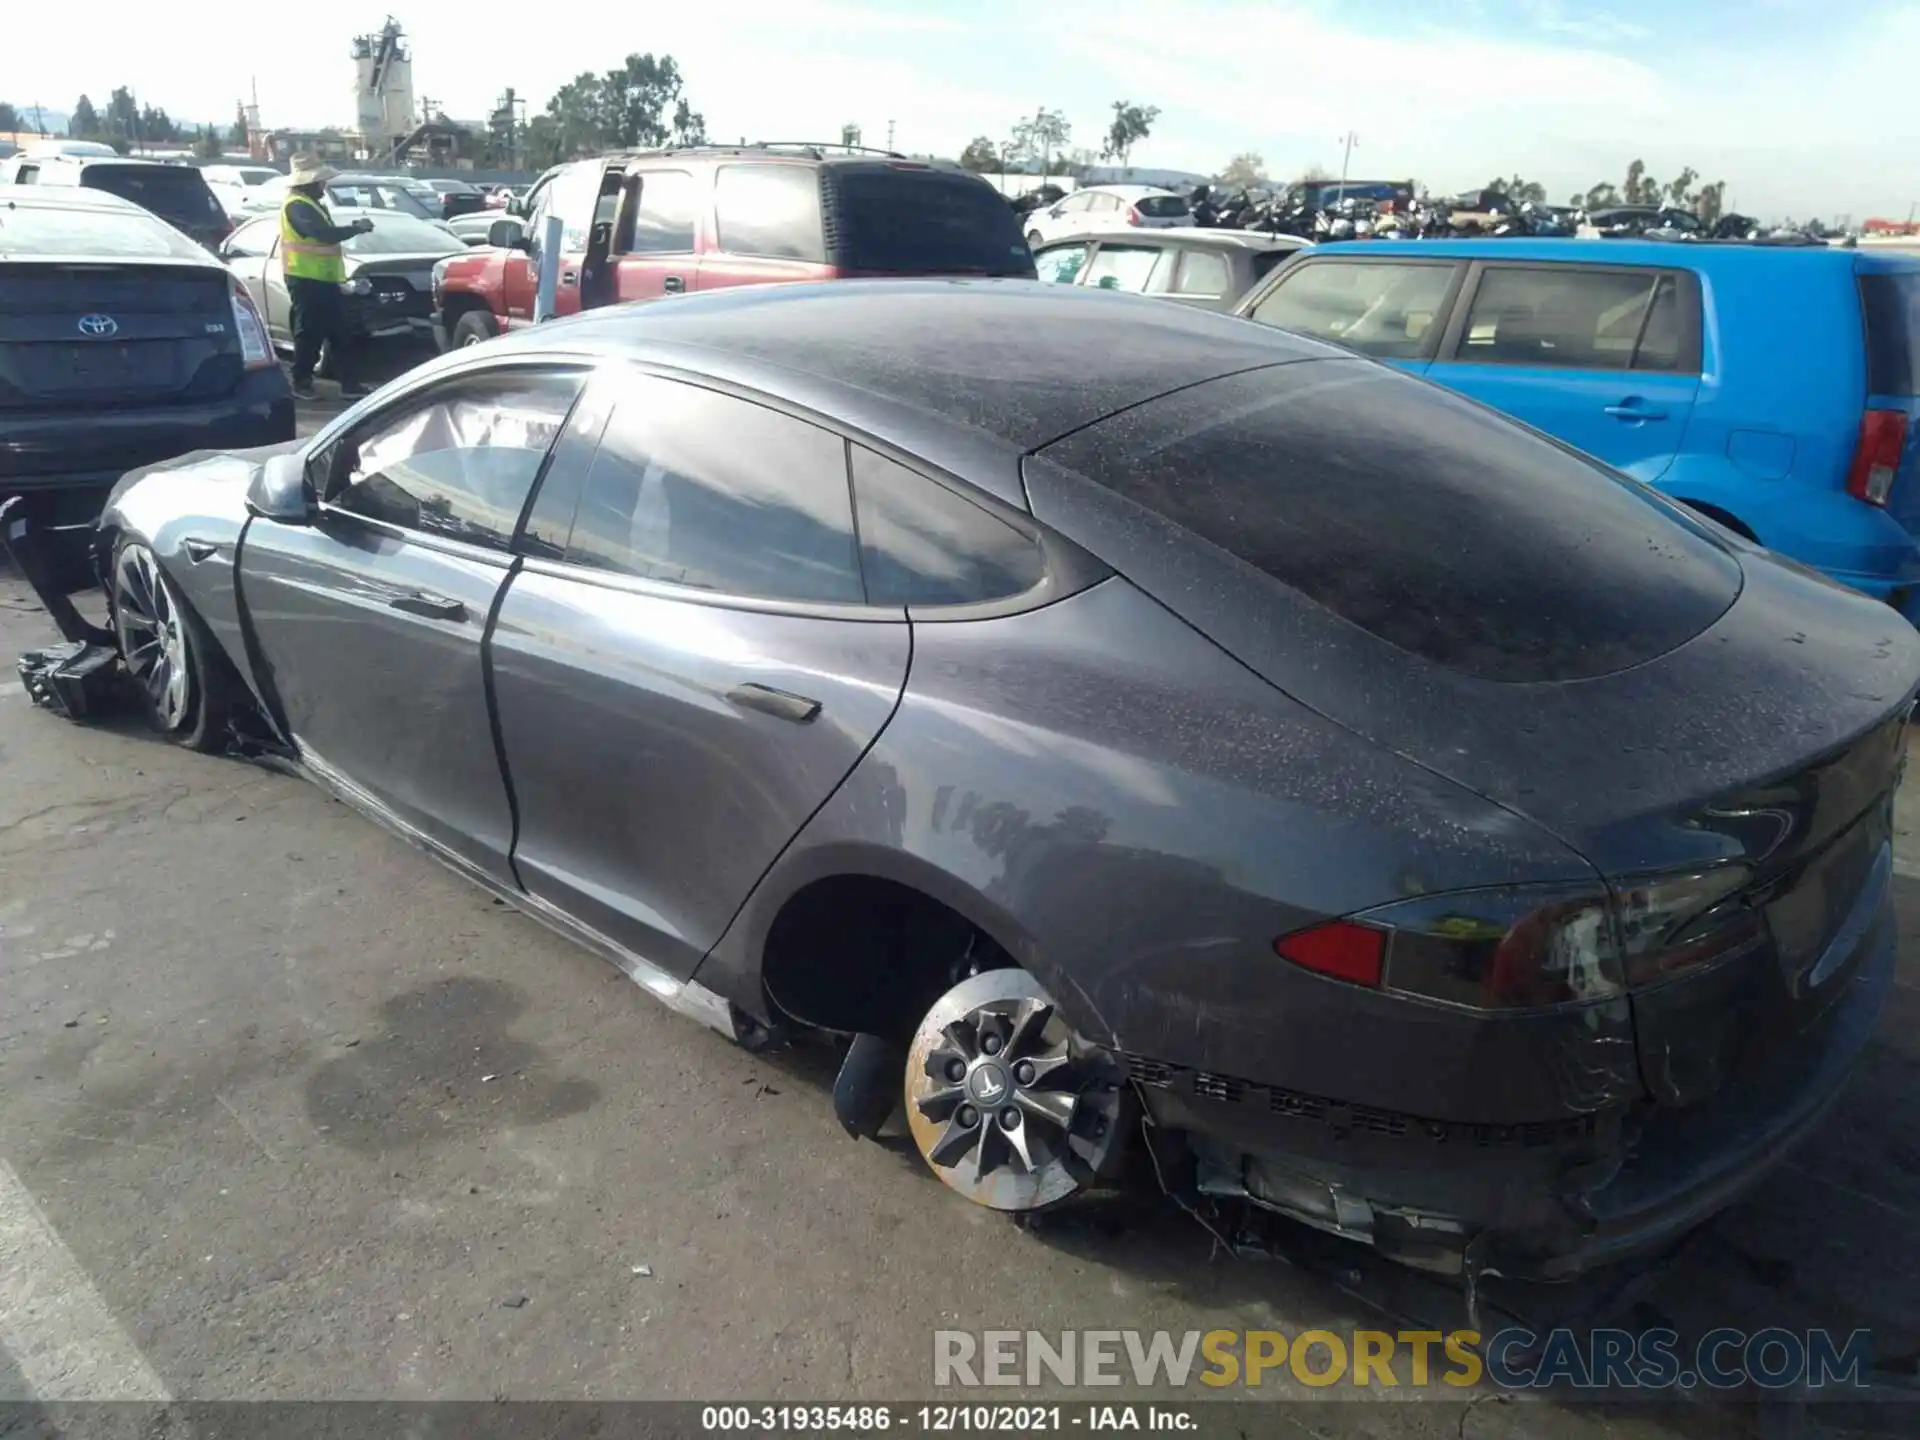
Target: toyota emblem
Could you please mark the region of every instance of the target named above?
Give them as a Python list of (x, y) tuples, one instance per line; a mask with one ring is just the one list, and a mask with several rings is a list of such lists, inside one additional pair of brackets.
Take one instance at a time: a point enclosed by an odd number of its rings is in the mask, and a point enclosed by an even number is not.
[(116, 320), (111, 316), (96, 313), (83, 316), (78, 322), (78, 328), (82, 334), (96, 338), (102, 338), (114, 335), (119, 328)]

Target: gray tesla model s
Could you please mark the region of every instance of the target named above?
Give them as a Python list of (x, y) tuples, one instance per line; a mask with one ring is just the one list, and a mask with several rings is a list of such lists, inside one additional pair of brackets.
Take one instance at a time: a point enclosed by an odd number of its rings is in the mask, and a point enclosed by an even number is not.
[[(1891, 986), (1890, 811), (1920, 670), (1920, 638), (1891, 610), (1765, 553), (1552, 441), (1441, 389), (1309, 339), (1132, 297), (1014, 282), (926, 281), (738, 289), (529, 328), (424, 365), (298, 444), (185, 458), (126, 477), (93, 536), (110, 630), (45, 591), (76, 645), (35, 683), (54, 698), (123, 663), (156, 727), (189, 745), (275, 753), (506, 899), (604, 952), (660, 997), (752, 1046), (807, 1026), (852, 1040), (834, 1099), (850, 1131), (872, 1135), (897, 1103), (934, 1174), (978, 1203), (1016, 1212), (1061, 1202), (1107, 1177), (1146, 1116), (1161, 1177), (1186, 1194), (1238, 1197), (1432, 1270), (1562, 1275), (1666, 1241), (1729, 1202), (1814, 1125), (1858, 1057)], [(44, 533), (15, 513), (9, 543), (45, 586)]]

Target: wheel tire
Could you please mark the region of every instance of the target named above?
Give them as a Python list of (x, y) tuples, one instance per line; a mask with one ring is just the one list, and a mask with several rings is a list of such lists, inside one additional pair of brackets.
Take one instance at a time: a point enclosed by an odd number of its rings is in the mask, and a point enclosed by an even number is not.
[(498, 329), (492, 314), (484, 310), (468, 310), (459, 317), (451, 334), (451, 348), (463, 348), (481, 343), (496, 336)]
[(195, 616), (185, 608), (146, 543), (125, 537), (115, 546), (111, 579), (112, 618), (115, 636), (150, 726), (174, 742), (198, 751), (214, 751), (226, 743), (236, 684), (212, 640)]
[(1037, 248), (1044, 242), (1041, 233), (1036, 230), (1030, 230), (1026, 236), (1026, 240), (1031, 250)]
[(904, 1070), (905, 1111), (914, 1143), (938, 1179), (976, 1204), (1000, 1211), (1033, 1212), (1065, 1202), (1115, 1173), (1131, 1128), (1133, 1092), (1115, 1059), (1074, 1036), (1043, 987), (1023, 969), (1002, 968), (971, 975), (936, 1000), (915, 1031)]

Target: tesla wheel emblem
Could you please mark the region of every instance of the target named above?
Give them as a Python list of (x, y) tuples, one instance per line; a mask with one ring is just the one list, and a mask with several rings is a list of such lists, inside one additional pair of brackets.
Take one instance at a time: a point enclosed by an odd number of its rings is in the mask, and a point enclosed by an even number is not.
[(117, 322), (113, 317), (102, 314), (89, 314), (80, 318), (77, 325), (81, 333), (91, 337), (102, 338), (116, 334), (119, 327)]

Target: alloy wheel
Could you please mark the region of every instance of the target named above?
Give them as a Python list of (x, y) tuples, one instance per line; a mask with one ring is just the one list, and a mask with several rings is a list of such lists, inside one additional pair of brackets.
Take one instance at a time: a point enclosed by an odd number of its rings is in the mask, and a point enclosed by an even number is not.
[(188, 645), (182, 614), (148, 547), (135, 543), (122, 546), (115, 566), (114, 617), (117, 639), (128, 669), (145, 694), (157, 722), (168, 731), (178, 730), (187, 718), (190, 696)]
[(935, 1003), (915, 1034), (906, 1066), (906, 1115), (916, 1144), (936, 1175), (959, 1193), (988, 1208), (1021, 1211), (1043, 1208), (1073, 1195), (1107, 1173), (1124, 1140), (1123, 1114), (1128, 1095), (1112, 1061), (1076, 1038), (1038, 982), (1021, 969), (989, 970), (963, 981)]

